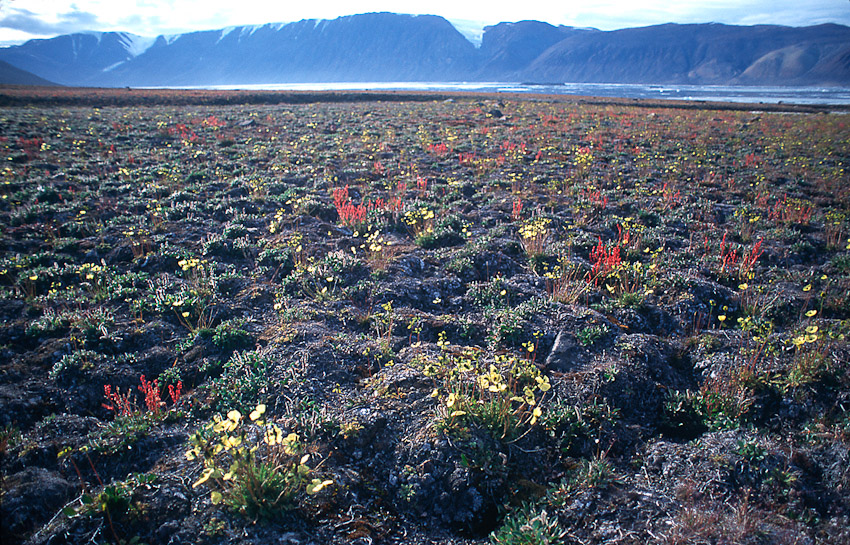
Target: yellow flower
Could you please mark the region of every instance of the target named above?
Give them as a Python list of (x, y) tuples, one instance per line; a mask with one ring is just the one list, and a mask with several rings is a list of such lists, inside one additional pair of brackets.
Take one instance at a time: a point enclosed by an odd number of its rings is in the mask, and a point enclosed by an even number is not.
[(807, 285), (803, 287), (803, 291), (806, 292), (810, 291), (812, 287), (812, 285), (811, 284), (807, 284)]
[(319, 479), (314, 479), (306, 488), (307, 495), (313, 495), (317, 493), (329, 485), (333, 484), (333, 480), (326, 480), (322, 481)]
[(536, 377), (536, 380), (538, 389), (544, 392), (548, 391), (551, 387), (548, 377)]
[(532, 412), (532, 418), (530, 422), (530, 425), (534, 425), (537, 421), (540, 416), (542, 416), (542, 410), (538, 407), (536, 407)]
[(215, 470), (212, 468), (206, 468), (202, 474), (201, 478), (193, 484), (193, 488), (195, 488), (207, 481), (212, 475)]
[(265, 413), (266, 409), (266, 404), (258, 404), (256, 408), (251, 412), (249, 416), (251, 421), (255, 421), (261, 417)]
[(812, 317), (816, 315), (818, 311), (813, 309), (808, 311), (804, 314), (808, 317)]
[(279, 427), (272, 425), (265, 432), (265, 441), (268, 445), (273, 446), (282, 442), (282, 433)]
[(456, 400), (456, 396), (454, 393), (450, 393), (448, 397), (447, 396), (446, 405), (447, 407), (451, 407), (455, 404)]

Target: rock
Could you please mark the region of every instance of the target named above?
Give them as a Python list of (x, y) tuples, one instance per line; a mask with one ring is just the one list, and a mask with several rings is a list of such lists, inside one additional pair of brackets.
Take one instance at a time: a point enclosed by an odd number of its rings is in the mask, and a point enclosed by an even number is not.
[(16, 542), (23, 536), (48, 520), (72, 498), (76, 492), (76, 487), (56, 473), (39, 467), (26, 469), (7, 478), (4, 484), (4, 494), (3, 501), (0, 505), (0, 516), (3, 522), (0, 526), (0, 541), (7, 543)]
[(573, 370), (580, 365), (583, 359), (581, 353), (582, 349), (578, 346), (575, 336), (561, 329), (558, 333), (548, 356), (545, 361), (545, 365), (548, 370), (560, 372), (567, 372)]

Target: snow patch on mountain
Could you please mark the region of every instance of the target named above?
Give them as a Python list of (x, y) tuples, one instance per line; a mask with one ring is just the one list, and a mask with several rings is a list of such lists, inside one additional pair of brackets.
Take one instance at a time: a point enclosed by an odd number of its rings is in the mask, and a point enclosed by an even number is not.
[(127, 52), (132, 57), (136, 57), (142, 54), (150, 48), (156, 42), (156, 37), (146, 37), (124, 32), (119, 32), (118, 34), (120, 42)]
[(482, 43), (484, 32), (484, 27), (488, 25), (485, 22), (469, 20), (459, 19), (449, 19), (449, 21), (454, 27), (460, 33), (477, 48), (480, 48)]
[(115, 63), (104, 68), (103, 68), (102, 72), (107, 72), (111, 71), (121, 65), (125, 64), (126, 61), (120, 61)]
[(236, 26), (231, 26), (222, 29), (219, 37), (217, 41), (215, 42), (217, 43), (221, 42), (224, 38), (240, 27)]

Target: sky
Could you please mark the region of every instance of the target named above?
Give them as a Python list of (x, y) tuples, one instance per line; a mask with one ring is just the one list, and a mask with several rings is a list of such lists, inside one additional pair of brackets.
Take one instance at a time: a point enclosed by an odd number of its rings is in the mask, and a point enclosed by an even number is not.
[(850, 0), (551, 0), (516, 2), (473, 0), (314, 0), (306, 2), (263, 0), (0, 0), (0, 45), (18, 44), (32, 38), (45, 38), (81, 31), (124, 31), (148, 37), (235, 26), (297, 21), (303, 19), (331, 19), (341, 16), (368, 12), (389, 11), (399, 13), (441, 15), (452, 22), (470, 38), (486, 25), (532, 19), (554, 24), (608, 30), (673, 22), (677, 23), (778, 24), (793, 26), (805, 26), (831, 22), (850, 26)]

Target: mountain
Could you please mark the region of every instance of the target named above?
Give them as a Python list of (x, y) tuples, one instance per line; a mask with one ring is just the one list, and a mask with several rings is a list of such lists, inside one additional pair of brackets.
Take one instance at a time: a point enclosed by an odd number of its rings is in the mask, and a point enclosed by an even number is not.
[(143, 55), (101, 76), (99, 81), (112, 85), (172, 85), (322, 81), (424, 81), (461, 77), (475, 68), (475, 47), (441, 17), (374, 13), (327, 20), (304, 20), (290, 24), (232, 28), (216, 31), (190, 33), (168, 40), (161, 38)]
[(39, 77), (32, 73), (15, 67), (5, 61), (0, 61), (0, 85), (23, 85), (46, 86), (55, 86), (56, 84)]
[(850, 51), (850, 28), (831, 24), (800, 28), (766, 25), (747, 27), (716, 24), (665, 25), (572, 35), (552, 46), (530, 63), (523, 73), (529, 80), (542, 81), (641, 83), (742, 84), (850, 84), (850, 69), (846, 60)]
[(483, 61), (478, 73), (478, 77), (504, 78), (507, 74), (519, 73), (547, 49), (570, 37), (582, 35), (589, 31), (563, 27), (556, 27), (547, 23), (535, 21), (521, 21), (514, 23), (499, 23), (498, 25), (485, 27), (480, 52)]
[(850, 27), (831, 24), (799, 28), (765, 25), (748, 27), (717, 24), (670, 24), (610, 31), (555, 26), (534, 20), (486, 26), (477, 48), (441, 16), (371, 13), (326, 20), (304, 20), (292, 23), (234, 27), (150, 38), (120, 32), (72, 34), (0, 49), (0, 60), (60, 84), (90, 86), (171, 86), (270, 83), (352, 81), (502, 81), (783, 85), (850, 85)]
[(141, 54), (153, 43), (153, 39), (122, 32), (89, 32), (64, 35), (49, 39), (31, 40), (20, 46), (14, 46), (0, 49), (0, 59), (14, 66), (28, 71), (48, 80), (70, 85), (84, 85), (88, 82), (95, 83), (112, 68)]

